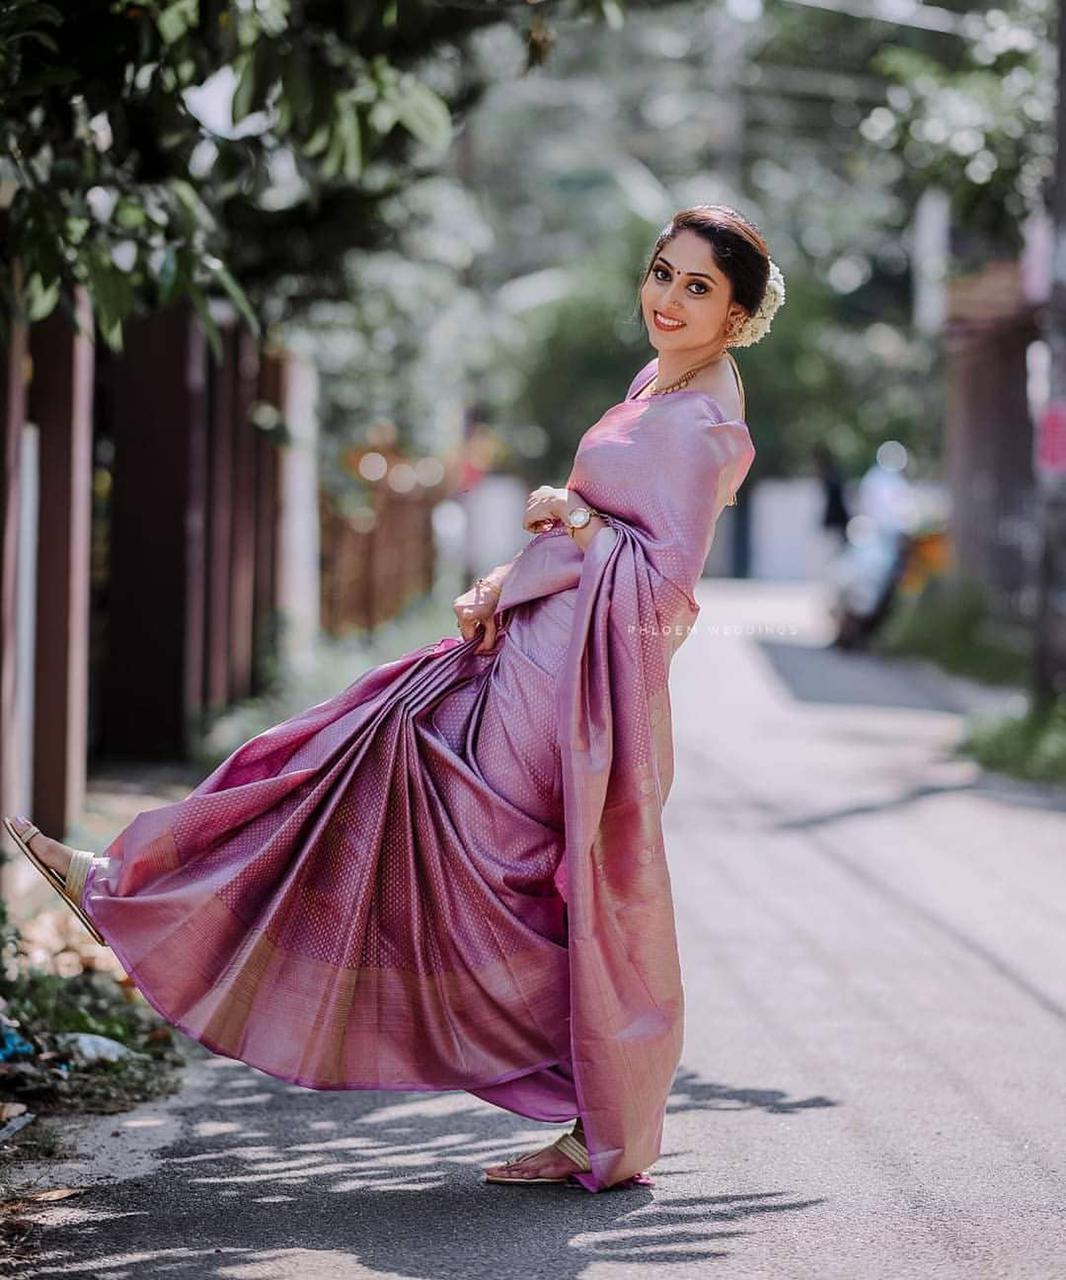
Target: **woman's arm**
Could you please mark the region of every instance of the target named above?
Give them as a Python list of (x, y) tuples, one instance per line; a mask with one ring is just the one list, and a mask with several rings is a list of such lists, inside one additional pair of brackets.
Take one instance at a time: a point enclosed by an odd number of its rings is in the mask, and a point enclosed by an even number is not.
[[(572, 539), (584, 552), (598, 532), (609, 525), (600, 515), (592, 515), (589, 521), (584, 527), (573, 530), (570, 535)], [(553, 513), (557, 519), (565, 520), (565, 512), (581, 506), (591, 507), (592, 503), (587, 503), (576, 490), (562, 489), (558, 500), (553, 505)]]
[(486, 582), (490, 583), (497, 593), (501, 592), (506, 579), (511, 572), (516, 562), (526, 548), (523, 547), (508, 561), (491, 569), (481, 576)]
[(608, 527), (607, 522), (597, 515), (593, 515), (584, 527), (574, 530), (571, 536), (581, 549), (583, 553), (598, 532), (602, 529)]

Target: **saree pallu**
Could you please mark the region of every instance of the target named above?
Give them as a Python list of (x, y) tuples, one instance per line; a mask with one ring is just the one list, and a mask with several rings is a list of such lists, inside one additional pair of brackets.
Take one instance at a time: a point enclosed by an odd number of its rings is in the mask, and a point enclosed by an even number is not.
[(567, 484), (609, 520), (583, 552), (559, 525), (533, 538), (515, 560), (497, 605), (498, 638), (492, 650), (477, 654), (478, 639), (443, 638), (366, 672), (345, 690), (245, 742), (183, 800), (141, 813), (111, 842), (87, 879), (82, 902), (135, 984), (164, 1018), (215, 1052), (239, 1059), (284, 1080), (314, 1089), (462, 1090), (538, 1121), (583, 1120), (593, 1170), (577, 1178), (591, 1192), (613, 1185), (648, 1167), (659, 1155), (666, 1101), (682, 1047), (683, 996), (660, 814), (674, 777), (668, 667), (700, 611), (693, 596), (720, 513), (755, 457), (748, 429), (703, 392), (683, 392), (615, 405), (581, 438)]

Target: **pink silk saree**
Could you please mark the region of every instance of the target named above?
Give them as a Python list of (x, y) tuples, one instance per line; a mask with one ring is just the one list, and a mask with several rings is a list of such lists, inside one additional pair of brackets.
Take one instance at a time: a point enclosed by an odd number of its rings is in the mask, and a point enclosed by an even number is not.
[(668, 669), (700, 610), (693, 596), (722, 510), (747, 473), (755, 454), (748, 428), (704, 392), (684, 390), (646, 400), (632, 399), (654, 373), (654, 360), (636, 375), (625, 398), (581, 437), (567, 485), (609, 518), (584, 553), (559, 524), (532, 538), (515, 559), (497, 605), (498, 637), (492, 650), (476, 655), (477, 640), (444, 637), (362, 674), (348, 689), (245, 742), (182, 801), (139, 813), (111, 842), (87, 879), (82, 902), (137, 987), (166, 1019), (213, 1051), (312, 1089), (465, 1090), (510, 1111), (542, 1121), (583, 1120), (593, 1170), (576, 1177), (591, 1192), (623, 1182), (658, 1159), (665, 1107), (682, 1044), (683, 998), (661, 817), (674, 772)]

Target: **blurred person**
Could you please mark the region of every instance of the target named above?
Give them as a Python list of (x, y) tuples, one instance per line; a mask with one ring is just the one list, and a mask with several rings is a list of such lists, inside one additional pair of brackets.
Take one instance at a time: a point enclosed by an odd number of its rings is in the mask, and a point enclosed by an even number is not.
[(819, 441), (814, 444), (812, 451), (817, 472), (823, 485), (824, 505), (820, 526), (831, 534), (836, 547), (846, 540), (846, 526), (850, 515), (845, 498), (843, 474), (835, 455), (825, 442)]
[(900, 561), (900, 550), (890, 538), (886, 538), (869, 515), (856, 514), (849, 522), (846, 532), (846, 546), (830, 564), (827, 573), (834, 595), (831, 611), (837, 624), (837, 633), (832, 644), (843, 649), (857, 649), (866, 642), (886, 616), (892, 600)]
[(859, 482), (857, 497), (857, 505), (860, 512), (872, 520), (880, 533), (893, 549), (897, 549), (901, 539), (914, 526), (916, 510), (913, 488), (903, 473), (908, 461), (907, 449), (899, 441), (886, 440), (878, 447), (874, 462)]
[(811, 448), (816, 473), (822, 489), (823, 501), (818, 527), (814, 537), (813, 570), (822, 580), (830, 577), (835, 559), (846, 544), (846, 527), (849, 515), (844, 493), (844, 483), (841, 468), (833, 452), (824, 441), (817, 441)]
[(683, 997), (661, 817), (674, 775), (668, 668), (700, 611), (693, 595), (722, 512), (747, 474), (755, 456), (737, 364), (729, 348), (759, 341), (784, 298), (784, 282), (757, 227), (727, 205), (700, 205), (677, 213), (661, 231), (644, 273), (638, 300), (655, 356), (580, 440), (565, 488), (539, 487), (528, 496), (522, 528), (534, 535), (512, 560), (478, 579), (454, 604), (460, 637), (443, 637), (362, 674), (350, 687), (242, 744), (186, 798), (136, 815), (99, 856), (51, 840), (24, 817), (4, 820), (9, 832), (165, 1018), (213, 1051), (310, 1089), (463, 1090), (523, 1117), (574, 1126), (549, 1145), (483, 1171), (487, 1181), (526, 1184), (575, 1180), (587, 1190), (650, 1184), (645, 1171), (660, 1155), (663, 1118), (682, 1043)]
[(889, 614), (906, 559), (910, 535), (916, 520), (916, 506), (912, 487), (903, 474), (908, 454), (902, 443), (892, 440), (880, 444), (874, 463), (860, 481), (857, 497), (858, 512), (846, 525), (846, 545), (830, 566), (829, 575), (836, 591), (833, 613), (839, 627), (833, 645), (850, 650), (864, 645)]

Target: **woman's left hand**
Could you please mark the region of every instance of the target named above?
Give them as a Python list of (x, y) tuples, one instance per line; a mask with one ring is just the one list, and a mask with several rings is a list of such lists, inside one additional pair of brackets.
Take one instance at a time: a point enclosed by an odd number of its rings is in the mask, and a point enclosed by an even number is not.
[(567, 489), (544, 485), (531, 492), (527, 500), (523, 528), (530, 531), (541, 532), (563, 518), (563, 514), (569, 504), (569, 494)]

